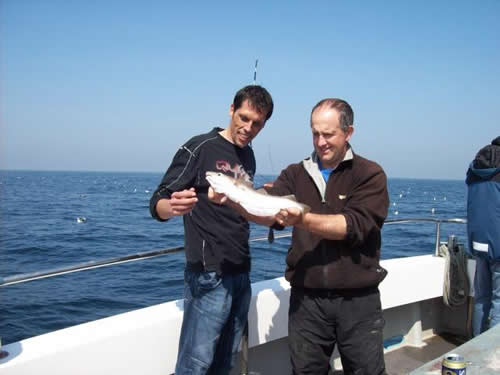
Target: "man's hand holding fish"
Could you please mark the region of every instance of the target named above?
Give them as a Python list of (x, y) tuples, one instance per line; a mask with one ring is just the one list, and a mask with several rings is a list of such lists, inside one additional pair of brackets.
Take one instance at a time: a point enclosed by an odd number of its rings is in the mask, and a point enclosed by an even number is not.
[(280, 225), (285, 226), (294, 226), (299, 224), (303, 222), (304, 216), (307, 213), (299, 209), (294, 207), (289, 208), (280, 210), (276, 216), (276, 220)]
[(208, 190), (208, 198), (213, 202), (221, 205), (227, 202), (227, 196), (223, 193), (219, 193), (217, 192), (210, 186)]

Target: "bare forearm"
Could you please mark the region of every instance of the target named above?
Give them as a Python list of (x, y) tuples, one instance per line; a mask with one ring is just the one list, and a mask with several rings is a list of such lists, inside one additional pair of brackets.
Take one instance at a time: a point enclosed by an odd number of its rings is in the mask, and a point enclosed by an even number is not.
[(327, 239), (334, 240), (343, 240), (347, 233), (347, 224), (344, 216), (340, 214), (334, 215), (323, 215), (310, 213), (306, 213), (300, 223), (296, 224), (297, 227), (319, 235)]

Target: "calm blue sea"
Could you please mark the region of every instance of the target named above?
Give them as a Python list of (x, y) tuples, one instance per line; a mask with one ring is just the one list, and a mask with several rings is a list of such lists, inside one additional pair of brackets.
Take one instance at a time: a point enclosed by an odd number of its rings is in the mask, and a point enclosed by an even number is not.
[[(150, 217), (148, 206), (150, 197), (163, 175), (159, 173), (36, 172), (20, 171), (0, 171), (0, 277), (45, 270), (91, 261), (122, 256), (135, 253), (183, 245), (183, 230), (181, 218), (175, 218), (166, 223), (158, 223)], [(0, 336), (4, 344), (81, 323), (182, 297), (184, 253), (177, 253), (157, 258), (59, 276), (0, 288)], [(443, 218), (465, 217), (466, 188), (463, 181), (403, 179), (389, 179), (391, 205), (388, 219), (416, 217)], [(383, 232), (383, 244), (382, 255), (383, 259), (433, 253), (434, 247), (435, 224), (411, 224), (385, 225)], [(286, 252), (290, 239), (276, 239), (274, 245), (263, 242), (252, 242), (252, 281), (257, 281), (282, 276)], [(442, 240), (452, 233), (465, 240), (465, 225), (447, 224), (442, 227)], [(252, 237), (267, 236), (267, 230), (253, 225)], [(272, 180), (274, 176), (257, 176), (256, 185)], [(78, 222), (79, 217), (87, 220)]]

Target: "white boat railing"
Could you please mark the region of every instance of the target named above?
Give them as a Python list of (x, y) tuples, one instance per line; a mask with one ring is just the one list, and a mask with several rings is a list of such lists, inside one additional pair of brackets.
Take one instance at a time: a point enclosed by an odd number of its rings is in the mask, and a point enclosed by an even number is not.
[[(119, 257), (90, 261), (54, 269), (30, 273), (26, 273), (10, 276), (0, 278), (0, 287), (2, 287), (66, 274), (104, 267), (157, 257), (169, 254), (180, 252), (184, 250), (184, 246), (179, 246), (160, 250), (156, 250), (131, 254)], [(401, 219), (389, 219), (385, 221), (384, 225), (421, 222), (428, 222), (436, 224), (436, 228), (435, 255), (437, 256), (440, 243), (441, 231), (441, 223), (451, 223), (466, 224), (468, 220), (460, 218), (443, 219), (435, 218), (403, 218)], [(291, 237), (291, 232), (287, 231), (279, 234), (271, 234), (266, 237), (258, 237), (250, 239), (249, 242), (264, 241), (272, 242), (278, 238), (287, 238)]]
[(435, 246), (434, 255), (438, 256), (439, 252), (439, 248), (441, 241), (440, 236), (441, 238), (441, 223), (448, 223), (467, 224), (467, 220), (462, 218), (441, 219), (435, 218), (407, 218), (403, 219), (390, 219), (385, 221), (383, 225), (398, 224), (403, 223), (426, 222), (434, 222), (436, 225)]

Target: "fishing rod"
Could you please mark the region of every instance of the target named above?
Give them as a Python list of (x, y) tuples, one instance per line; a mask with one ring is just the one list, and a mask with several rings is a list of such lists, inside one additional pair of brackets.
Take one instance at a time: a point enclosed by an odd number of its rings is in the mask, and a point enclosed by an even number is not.
[[(260, 60), (256, 59), (255, 61), (254, 70), (253, 81), (253, 85), (256, 85), (257, 70), (258, 62)], [(268, 155), (271, 167), (271, 171), (274, 175), (274, 169), (272, 160), (271, 155), (270, 147), (268, 143)]]

